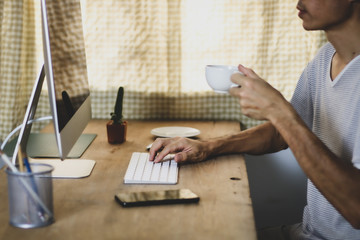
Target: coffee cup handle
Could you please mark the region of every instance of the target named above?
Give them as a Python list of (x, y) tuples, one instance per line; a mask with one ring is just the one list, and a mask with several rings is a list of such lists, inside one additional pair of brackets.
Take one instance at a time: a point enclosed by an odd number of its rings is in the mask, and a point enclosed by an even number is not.
[[(232, 83), (230, 87), (231, 88), (233, 88), (242, 87), (237, 84), (233, 83)], [(243, 75), (243, 73), (239, 71), (237, 71), (237, 70), (233, 72), (233, 74), (238, 73), (242, 75)]]
[(235, 88), (239, 87), (239, 85), (235, 84), (233, 84), (229, 87), (231, 88)]

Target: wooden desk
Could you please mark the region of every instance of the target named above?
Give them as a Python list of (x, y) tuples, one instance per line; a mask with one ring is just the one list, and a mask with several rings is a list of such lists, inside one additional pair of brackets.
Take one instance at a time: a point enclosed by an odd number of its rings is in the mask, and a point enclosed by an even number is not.
[[(19, 229), (9, 225), (6, 175), (4, 171), (0, 171), (0, 239), (9, 240), (16, 239), (49, 239), (53, 240), (62, 239), (196, 239), (256, 239), (256, 234), (251, 200), (249, 194), (249, 188), (244, 159), (241, 155), (232, 155), (220, 157), (199, 163), (180, 166), (179, 181), (177, 185), (123, 185), (123, 178), (132, 152), (139, 151), (145, 151), (145, 147), (155, 139), (150, 133), (151, 128), (166, 126), (190, 126), (198, 129), (202, 132), (198, 137), (202, 139), (219, 136), (240, 130), (239, 122), (186, 121), (163, 122), (147, 121), (130, 121), (128, 127), (128, 134), (126, 143), (115, 145), (107, 144), (106, 127), (106, 120), (92, 120), (84, 132), (99, 134), (82, 158), (93, 159), (97, 161), (94, 170), (89, 177), (81, 179), (53, 179), (55, 223), (46, 227), (34, 229)], [(189, 188), (200, 196), (200, 202), (196, 204), (187, 204), (129, 208), (123, 208), (114, 201), (114, 194), (121, 191), (129, 192), (147, 190), (176, 189)], [(242, 180), (231, 180), (232, 176)]]

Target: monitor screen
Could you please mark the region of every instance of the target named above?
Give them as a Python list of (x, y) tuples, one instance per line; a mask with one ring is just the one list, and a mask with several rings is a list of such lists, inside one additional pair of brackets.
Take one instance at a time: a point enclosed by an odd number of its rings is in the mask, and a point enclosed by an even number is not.
[(80, 0), (41, 0), (42, 8), (42, 17), (44, 56), (44, 63), (50, 102), (56, 139), (59, 151), (59, 158), (65, 159), (69, 152), (81, 134), (91, 117), (90, 95), (87, 74), (85, 47), (83, 35)]

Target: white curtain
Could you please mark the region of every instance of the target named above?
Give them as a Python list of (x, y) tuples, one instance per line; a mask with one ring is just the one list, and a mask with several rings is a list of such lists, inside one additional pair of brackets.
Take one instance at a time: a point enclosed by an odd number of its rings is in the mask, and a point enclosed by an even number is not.
[[(319, 32), (306, 32), (302, 27), (296, 12), (296, 0), (105, 0), (81, 0), (83, 22), (89, 80), (92, 98), (93, 118), (109, 118), (114, 106), (118, 87), (123, 86), (125, 90), (123, 115), (127, 119), (192, 119), (237, 120), (250, 127), (258, 123), (243, 116), (236, 100), (229, 96), (212, 92), (205, 82), (204, 69), (206, 64), (223, 64), (236, 65), (240, 63), (253, 69), (261, 76), (283, 93), (286, 98), (290, 99), (301, 71), (325, 41), (324, 34)], [(11, 119), (4, 117), (8, 114), (13, 114), (13, 107), (8, 108), (3, 103), (4, 99), (11, 102), (14, 97), (10, 95), (17, 91), (18, 87), (25, 78), (18, 78), (15, 73), (1, 80), (8, 88), (6, 96), (1, 91), (0, 140), (15, 125), (21, 121), (22, 115), (19, 109)], [(25, 16), (23, 9), (35, 9), (33, 22), (35, 27), (26, 29), (35, 35), (35, 47), (37, 55), (37, 67), (32, 67), (26, 76), (26, 82), (32, 82), (42, 61), (39, 2), (34, 0), (22, 1), (28, 4), (17, 8), (21, 15)], [(23, 57), (28, 56), (33, 49), (21, 49), (22, 60), (15, 58), (2, 58), (1, 66), (5, 65), (12, 69), (14, 63), (18, 64), (25, 61)], [(12, 41), (12, 37), (3, 34), (9, 23), (2, 18), (1, 24), (2, 28), (1, 48), (3, 53), (4, 41)], [(38, 110), (40, 115), (49, 114), (47, 98), (43, 97)], [(1, 0), (3, 5), (17, 5), (19, 1)], [(22, 111), (26, 102), (25, 97), (21, 104), (15, 103)], [(16, 23), (19, 27), (25, 24), (23, 19)]]
[(0, 142), (11, 132), (14, 127), (21, 122), (24, 115), (29, 96), (38, 70), (37, 66), (35, 44), (36, 39), (35, 30), (35, 14), (33, 0), (0, 0), (0, 91)]

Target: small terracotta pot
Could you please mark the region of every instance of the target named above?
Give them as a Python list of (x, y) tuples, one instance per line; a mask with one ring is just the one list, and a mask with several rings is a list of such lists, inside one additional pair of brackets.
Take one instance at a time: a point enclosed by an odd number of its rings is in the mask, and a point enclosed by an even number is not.
[(122, 143), (126, 141), (127, 123), (127, 121), (123, 121), (121, 124), (117, 123), (114, 123), (113, 120), (110, 120), (107, 124), (107, 130), (108, 142), (111, 144), (115, 144)]

